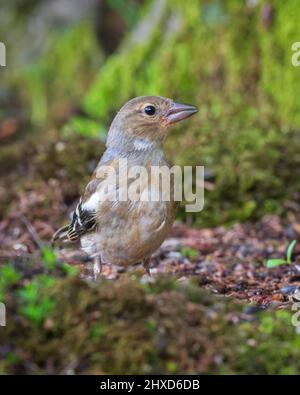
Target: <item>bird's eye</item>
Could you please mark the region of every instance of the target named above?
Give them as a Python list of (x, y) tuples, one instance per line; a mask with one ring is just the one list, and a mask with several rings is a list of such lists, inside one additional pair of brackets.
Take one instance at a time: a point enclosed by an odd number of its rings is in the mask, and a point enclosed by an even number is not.
[(147, 115), (152, 116), (154, 115), (156, 111), (155, 107), (151, 105), (147, 105), (144, 109), (144, 111)]

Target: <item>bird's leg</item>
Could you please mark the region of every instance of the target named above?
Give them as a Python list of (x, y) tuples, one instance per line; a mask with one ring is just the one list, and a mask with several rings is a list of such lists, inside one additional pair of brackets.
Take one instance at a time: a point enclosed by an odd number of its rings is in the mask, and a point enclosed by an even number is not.
[(144, 268), (146, 273), (150, 276), (151, 276), (150, 267), (150, 263), (151, 257), (147, 257), (149, 258), (145, 258), (142, 262)]
[(94, 258), (93, 270), (94, 276), (94, 280), (98, 280), (97, 279), (102, 270), (102, 264), (100, 256), (99, 255), (95, 257)]

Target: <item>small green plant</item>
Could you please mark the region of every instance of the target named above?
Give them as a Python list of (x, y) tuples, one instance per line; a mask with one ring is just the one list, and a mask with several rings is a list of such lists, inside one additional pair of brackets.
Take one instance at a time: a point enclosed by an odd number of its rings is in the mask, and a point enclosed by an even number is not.
[(297, 242), (296, 240), (293, 240), (289, 245), (287, 249), (286, 255), (286, 259), (274, 258), (276, 259), (269, 259), (267, 262), (267, 267), (269, 268), (273, 268), (282, 265), (287, 264), (291, 264), (292, 262), (292, 255)]
[(66, 276), (72, 277), (76, 277), (79, 273), (79, 268), (71, 265), (67, 263), (63, 263), (62, 266), (63, 271), (68, 275)]
[(149, 332), (154, 333), (156, 332), (157, 328), (157, 323), (154, 319), (150, 318), (151, 319), (147, 320), (146, 325)]
[(167, 361), (166, 366), (167, 370), (171, 373), (174, 374), (178, 371), (178, 366), (176, 362), (174, 361)]
[(19, 295), (21, 307), (21, 312), (25, 317), (31, 321), (35, 322), (37, 324), (41, 324), (44, 320), (55, 308), (56, 303), (54, 299), (44, 293), (46, 290), (51, 288), (55, 285), (57, 280), (54, 277), (45, 275), (40, 275), (35, 277), (32, 281), (28, 282), (23, 288), (19, 290)]
[(108, 329), (105, 325), (101, 324), (97, 324), (92, 328), (91, 333), (92, 338), (97, 339), (99, 339), (106, 335), (107, 331), (108, 333)]
[(45, 246), (42, 250), (42, 260), (44, 264), (49, 270), (53, 270), (56, 268), (57, 264), (57, 257), (55, 252), (52, 248), (46, 247)]
[(21, 275), (18, 270), (14, 268), (11, 264), (5, 264), (7, 265), (3, 265), (0, 269), (0, 299), (2, 302), (5, 298), (5, 294), (8, 288), (13, 285), (17, 284), (20, 280), (21, 279)]
[(195, 258), (199, 256), (199, 251), (193, 248), (189, 247), (182, 247), (180, 252), (182, 253), (180, 254), (189, 258)]

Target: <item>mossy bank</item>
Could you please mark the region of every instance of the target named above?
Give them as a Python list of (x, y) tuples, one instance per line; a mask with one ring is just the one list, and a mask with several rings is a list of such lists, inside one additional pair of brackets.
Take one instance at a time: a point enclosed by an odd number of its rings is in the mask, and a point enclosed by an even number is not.
[(130, 373), (134, 374), (149, 373), (203, 373), (294, 374), (300, 371), (300, 338), (291, 322), (292, 313), (287, 311), (265, 312), (255, 315), (245, 314), (243, 306), (227, 298), (215, 296), (200, 288), (196, 282), (183, 283), (173, 278), (161, 278), (153, 283), (142, 284), (139, 277), (124, 275), (116, 281), (103, 280), (98, 283), (90, 283), (78, 279), (78, 270), (67, 264), (49, 264), (53, 261), (47, 256), (43, 267), (29, 262), (1, 266), (0, 296), (6, 305), (6, 327), (2, 327), (0, 333), (0, 372), (5, 373), (45, 373), (50, 374), (65, 373), (69, 374), (80, 373), (96, 374), (105, 373)]

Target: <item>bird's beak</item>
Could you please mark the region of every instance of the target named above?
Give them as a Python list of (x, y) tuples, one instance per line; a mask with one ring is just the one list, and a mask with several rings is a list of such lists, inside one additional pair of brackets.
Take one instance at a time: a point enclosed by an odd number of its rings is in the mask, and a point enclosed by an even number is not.
[(177, 103), (172, 103), (172, 105), (165, 115), (165, 121), (167, 125), (170, 125), (177, 122), (185, 119), (196, 113), (198, 110), (195, 106)]

